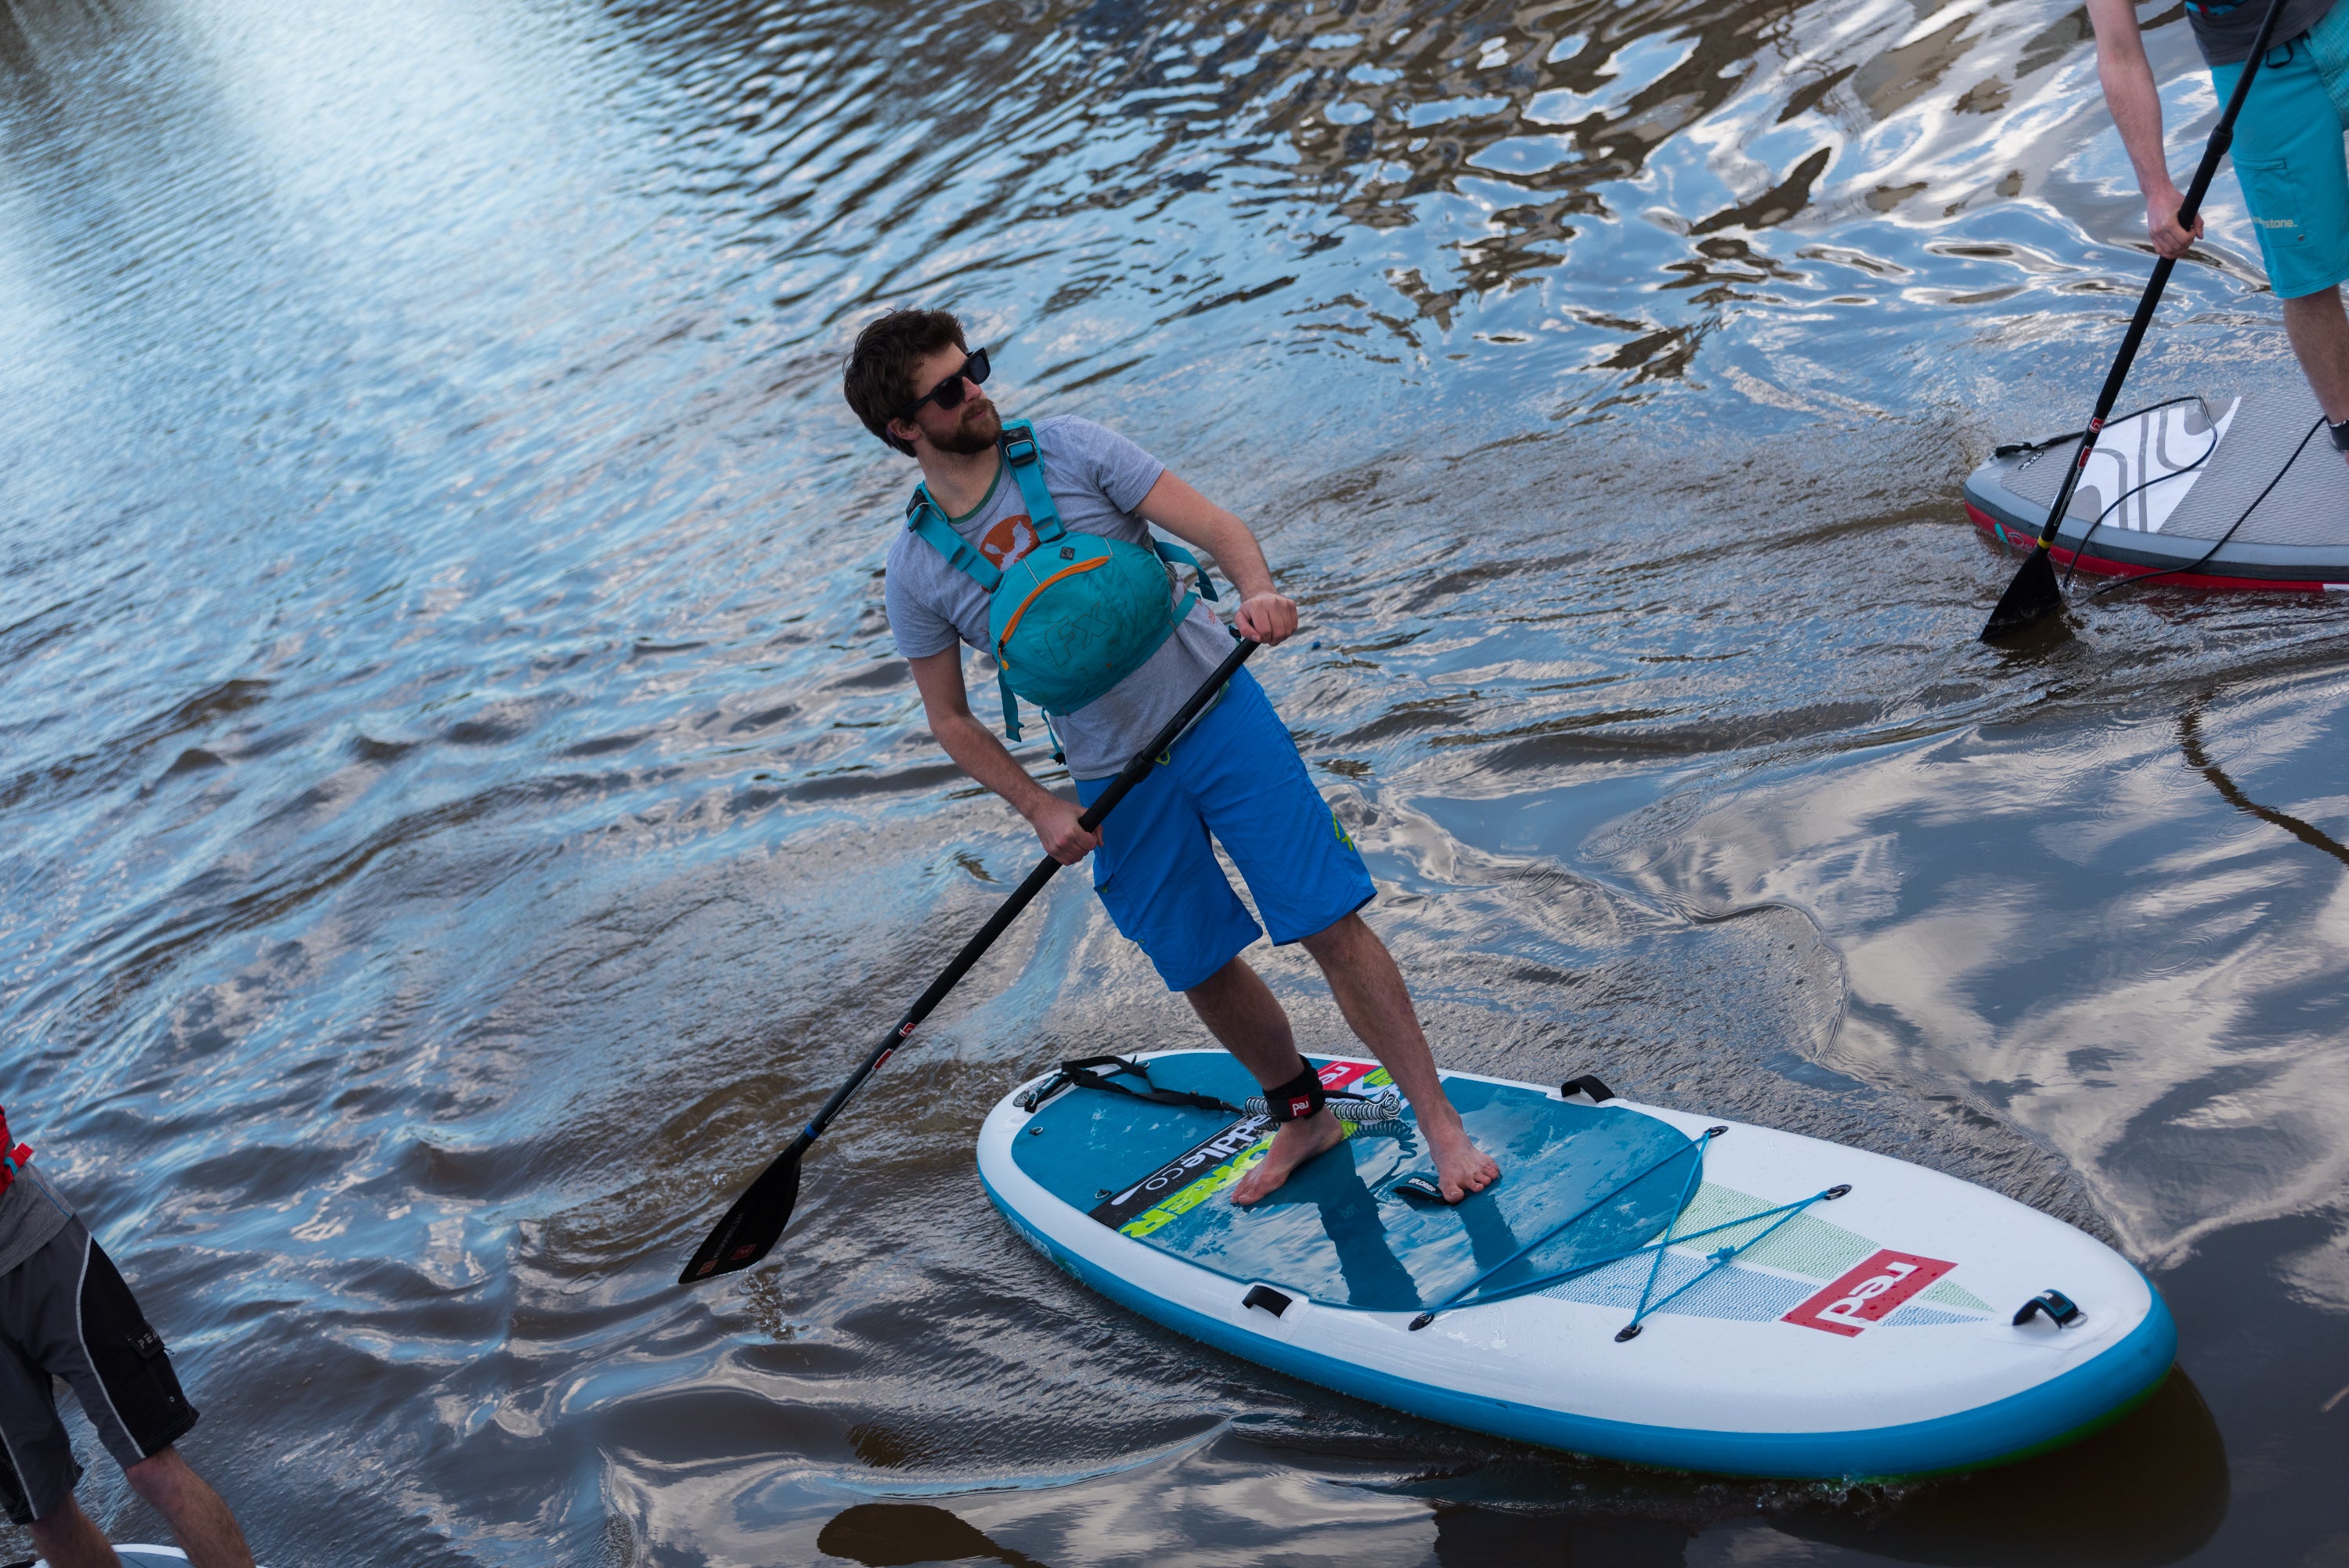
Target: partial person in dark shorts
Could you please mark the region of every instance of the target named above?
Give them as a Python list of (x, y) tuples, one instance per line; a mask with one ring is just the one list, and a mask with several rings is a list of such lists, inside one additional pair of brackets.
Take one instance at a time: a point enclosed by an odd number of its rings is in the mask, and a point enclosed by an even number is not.
[[(115, 1265), (52, 1185), (27, 1163), (30, 1150), (18, 1146), (0, 1158), (0, 1501), (14, 1522), (27, 1527), (50, 1568), (119, 1568), (114, 1549), (74, 1499), (81, 1472), (57, 1408), (54, 1378), (67, 1381), (135, 1492), (163, 1514), (195, 1568), (254, 1568), (252, 1556), (233, 1513), (173, 1447), (197, 1422), (163, 1346)], [(0, 1113), (0, 1152), (10, 1147), (4, 1113)]]

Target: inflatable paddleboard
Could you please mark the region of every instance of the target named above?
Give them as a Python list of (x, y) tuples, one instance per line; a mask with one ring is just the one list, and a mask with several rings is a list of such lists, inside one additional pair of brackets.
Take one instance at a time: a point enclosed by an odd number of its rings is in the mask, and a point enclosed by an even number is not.
[[(189, 1562), (185, 1553), (176, 1547), (138, 1543), (117, 1543), (114, 1549), (124, 1568), (164, 1568), (168, 1565), (184, 1564)], [(46, 1559), (36, 1559), (30, 1568), (48, 1568)]]
[[(1153, 1053), (1112, 1078), (1134, 1095), (1071, 1085), (1059, 1072), (1033, 1080), (993, 1108), (978, 1137), (979, 1172), (995, 1204), (1050, 1261), (1113, 1301), (1197, 1340), (1306, 1380), (1446, 1424), (1568, 1450), (1663, 1468), (1783, 1478), (1889, 1478), (1994, 1466), (2084, 1437), (2151, 1393), (2172, 1366), (2176, 1331), (2160, 1296), (2127, 1261), (2073, 1227), (1983, 1189), (1895, 1160), (1816, 1140), (1614, 1099), (1593, 1078), (1557, 1088), (1454, 1072), (1444, 1079), (1472, 1135), (1504, 1168), (1499, 1182), (1453, 1208), (1413, 1195), (1433, 1169), (1409, 1114), (1350, 1124), (1346, 1140), (1247, 1211), (1228, 1202), (1228, 1190), (1268, 1147), (1272, 1127), (1260, 1114), (1136, 1098), (1172, 1090), (1242, 1109), (1257, 1086), (1222, 1051)], [(1374, 1062), (1312, 1058), (1326, 1086), (1373, 1097), (1392, 1083)]]
[[(2156, 573), (2184, 587), (2310, 592), (2349, 589), (2349, 464), (2333, 445), (2311, 396), (2302, 393), (2172, 400), (2116, 419), (2101, 433), (2050, 552), (2057, 565), (2100, 575), (2134, 576)], [(2077, 433), (2044, 442), (2003, 447), (1969, 478), (1963, 489), (1967, 515), (1983, 532), (2020, 552), (2033, 548), (2066, 470), (2078, 459)]]

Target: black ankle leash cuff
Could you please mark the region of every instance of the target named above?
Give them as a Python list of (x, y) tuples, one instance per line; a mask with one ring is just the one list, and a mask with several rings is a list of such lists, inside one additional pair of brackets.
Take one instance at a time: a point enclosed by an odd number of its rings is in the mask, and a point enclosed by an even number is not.
[(1267, 1116), (1276, 1123), (1309, 1119), (1322, 1110), (1328, 1097), (1316, 1070), (1308, 1062), (1295, 1078), (1266, 1090)]
[(2349, 453), (2349, 418), (2337, 422), (2327, 421), (2326, 427), (2335, 449)]

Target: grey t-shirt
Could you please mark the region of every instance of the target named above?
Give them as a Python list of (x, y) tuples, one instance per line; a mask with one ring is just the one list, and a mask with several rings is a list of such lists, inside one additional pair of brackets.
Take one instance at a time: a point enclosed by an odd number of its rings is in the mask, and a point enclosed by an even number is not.
[[(1151, 658), (1108, 693), (1072, 714), (1050, 716), (1073, 778), (1104, 778), (1117, 773), (1217, 667), (1232, 645), (1229, 635), (1202, 601)], [(1092, 421), (1064, 416), (1035, 421), (1034, 428), (1046, 485), (1066, 529), (1149, 547), (1148, 528), (1133, 511), (1164, 470), (1164, 465), (1133, 442)], [(976, 581), (908, 529), (901, 528), (887, 554), (885, 590), (887, 615), (898, 652), (909, 659), (931, 656), (961, 643), (988, 653), (988, 599)], [(996, 482), (971, 513), (947, 521), (999, 566), (1007, 566), (1036, 544), (1032, 521), (1009, 464), (999, 464)], [(999, 721), (999, 699), (992, 680), (971, 692), (974, 709), (992, 726)]]
[[(2186, 0), (2185, 9), (2197, 41), (2208, 65), (2217, 67), (2246, 60), (2266, 13), (2269, 0)], [(2279, 47), (2306, 34), (2331, 11), (2335, 0), (2285, 0), (2270, 46)]]
[(0, 1275), (15, 1268), (52, 1239), (72, 1216), (72, 1210), (33, 1164), (28, 1161), (0, 1197)]

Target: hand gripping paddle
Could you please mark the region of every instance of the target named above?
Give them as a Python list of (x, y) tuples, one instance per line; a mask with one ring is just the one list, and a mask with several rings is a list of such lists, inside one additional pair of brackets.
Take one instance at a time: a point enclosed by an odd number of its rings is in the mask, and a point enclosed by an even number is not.
[[(2102, 389), (2092, 418), (2081, 438), (2077, 459), (2062, 482), (2036, 544), (1994, 608), (1980, 636), (1986, 643), (2023, 630), (2063, 608), (2064, 600), (2050, 558), (2051, 547), (2102, 428), (2111, 413), (2175, 265), (2175, 258), (2158, 259)], [(2243, 69), (2213, 130), (2177, 217), (2181, 227), (2190, 232), (2205, 194), (2231, 142), (2234, 124), (2245, 102), (2286, 2), (2271, 0)]]
[[(694, 1284), (750, 1267), (766, 1256), (785, 1230), (799, 1192), (801, 1159), (864, 1083), (913, 1032), (1062, 867), (1048, 853), (875, 1047), (859, 1068), (832, 1095), (813, 1119), (740, 1196), (678, 1276), (679, 1284)], [(1081, 817), (1080, 826), (1091, 832), (1147, 773), (1155, 758), (1167, 751), (1260, 645), (1245, 639)]]

